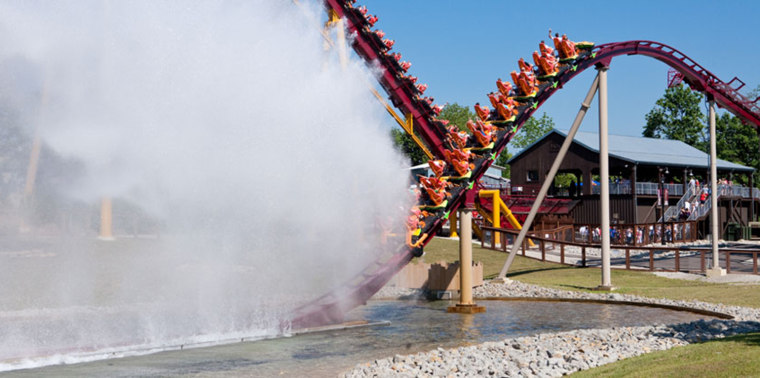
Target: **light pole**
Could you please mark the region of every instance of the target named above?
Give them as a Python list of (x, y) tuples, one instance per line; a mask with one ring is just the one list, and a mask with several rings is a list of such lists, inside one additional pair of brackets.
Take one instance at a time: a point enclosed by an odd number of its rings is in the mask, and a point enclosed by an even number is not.
[(661, 227), (660, 231), (661, 243), (662, 245), (666, 245), (665, 231), (665, 190), (664, 186), (665, 184), (665, 176), (669, 173), (667, 168), (658, 167), (659, 175), (660, 196), (661, 216)]

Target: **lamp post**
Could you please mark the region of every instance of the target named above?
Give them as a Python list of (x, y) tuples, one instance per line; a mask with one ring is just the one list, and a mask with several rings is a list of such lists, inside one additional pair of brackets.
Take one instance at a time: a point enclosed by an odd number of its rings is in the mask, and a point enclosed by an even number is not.
[(661, 243), (662, 245), (666, 245), (665, 231), (665, 190), (664, 186), (665, 184), (665, 176), (669, 173), (667, 168), (658, 167), (659, 175), (660, 196), (661, 216), (661, 227), (660, 231)]

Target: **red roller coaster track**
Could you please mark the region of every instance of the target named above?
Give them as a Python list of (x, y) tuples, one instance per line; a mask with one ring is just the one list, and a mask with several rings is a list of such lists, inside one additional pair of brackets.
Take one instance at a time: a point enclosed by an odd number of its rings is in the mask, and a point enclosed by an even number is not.
[[(475, 160), (475, 168), (469, 181), (460, 184), (460, 190), (454, 190), (445, 211), (440, 212), (424, 231), (430, 235), (429, 240), (440, 229), (451, 211), (455, 211), (465, 200), (467, 189), (472, 189), (472, 182), (477, 182), (515, 134), (540, 106), (565, 84), (581, 72), (592, 67), (606, 67), (610, 65), (612, 58), (622, 55), (645, 55), (661, 61), (682, 74), (686, 83), (693, 89), (704, 93), (721, 107), (729, 111), (747, 123), (760, 129), (760, 108), (756, 103), (757, 99), (751, 101), (737, 91), (745, 85), (737, 77), (726, 83), (681, 52), (667, 45), (651, 41), (628, 41), (598, 45), (582, 54), (572, 63), (562, 66), (559, 74), (552, 81), (542, 84), (536, 97), (530, 102), (518, 108), (519, 113), (509, 129), (500, 130), (491, 156)], [(395, 106), (405, 113), (413, 116), (416, 123), (416, 129), (437, 159), (444, 159), (446, 129), (436, 120), (429, 104), (421, 98), (395, 59), (388, 54), (380, 39), (370, 30), (370, 26), (363, 13), (346, 0), (325, 0), (325, 5), (346, 21), (346, 29), (353, 35), (352, 47), (369, 65), (377, 66), (382, 70), (378, 80)], [(351, 280), (327, 294), (296, 310), (291, 324), (296, 328), (313, 326), (341, 321), (345, 312), (365, 302), (375, 293), (397, 272), (411, 260), (413, 252), (404, 246), (384, 260), (378, 260)]]

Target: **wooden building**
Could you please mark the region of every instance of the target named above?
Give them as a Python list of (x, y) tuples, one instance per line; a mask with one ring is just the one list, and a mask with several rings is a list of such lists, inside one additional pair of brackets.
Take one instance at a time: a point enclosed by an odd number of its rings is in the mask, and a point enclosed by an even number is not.
[[(640, 223), (655, 222), (660, 216), (660, 209), (657, 205), (659, 188), (665, 188), (669, 205), (674, 206), (686, 191), (692, 176), (698, 181), (707, 182), (709, 167), (709, 155), (680, 141), (653, 138), (609, 135), (610, 220), (614, 223)], [(573, 181), (565, 185), (560, 185), (560, 179), (555, 179), (549, 195), (558, 198), (578, 198), (568, 215), (576, 223), (599, 224), (600, 205), (599, 166), (599, 135), (595, 133), (578, 132), (560, 167), (558, 175), (563, 174), (566, 183), (569, 176)], [(554, 129), (538, 140), (513, 156), (509, 162), (511, 169), (511, 192), (513, 196), (535, 196), (543, 183), (566, 137), (566, 132)], [(730, 209), (726, 203), (720, 205), (724, 225), (731, 222), (746, 224), (755, 218), (755, 202), (760, 200), (758, 190), (749, 190), (753, 186), (753, 168), (717, 159), (718, 177), (734, 181), (741, 175), (747, 179), (749, 197), (723, 195), (721, 201), (731, 201)]]

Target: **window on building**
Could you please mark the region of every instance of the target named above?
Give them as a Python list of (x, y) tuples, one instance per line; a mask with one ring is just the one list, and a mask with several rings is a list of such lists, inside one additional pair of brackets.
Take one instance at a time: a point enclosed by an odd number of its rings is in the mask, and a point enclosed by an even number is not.
[(529, 170), (527, 173), (527, 181), (529, 182), (538, 181), (538, 171), (536, 170)]

